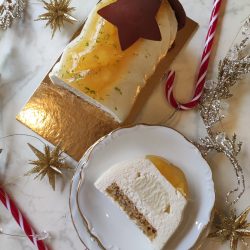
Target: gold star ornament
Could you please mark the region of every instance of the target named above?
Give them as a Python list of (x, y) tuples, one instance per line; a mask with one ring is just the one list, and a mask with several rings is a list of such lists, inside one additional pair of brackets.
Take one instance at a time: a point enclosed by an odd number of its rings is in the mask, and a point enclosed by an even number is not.
[(211, 233), (210, 233), (208, 237), (213, 238), (218, 238), (222, 240), (223, 241), (229, 240), (230, 242), (230, 247), (232, 250), (236, 250), (238, 246), (238, 242), (241, 241), (244, 245), (248, 247), (248, 245), (245, 239), (250, 237), (250, 224), (247, 220), (248, 215), (250, 211), (250, 207), (249, 207), (244, 211), (237, 217), (236, 214), (235, 210), (231, 210), (230, 214), (229, 215), (216, 213), (216, 214), (214, 223), (217, 230), (215, 232)]
[(39, 159), (32, 161), (29, 163), (36, 166), (25, 174), (27, 175), (31, 175), (36, 174), (35, 179), (39, 177), (40, 177), (41, 181), (47, 174), (49, 181), (50, 185), (52, 186), (53, 190), (55, 190), (55, 186), (56, 178), (57, 175), (63, 176), (63, 172), (61, 171), (68, 169), (72, 169), (72, 167), (71, 167), (65, 163), (64, 159), (62, 156), (63, 151), (61, 151), (59, 146), (57, 146), (53, 149), (52, 149), (47, 145), (44, 146), (44, 153), (40, 151), (30, 144), (28, 142), (28, 145), (33, 152), (37, 157)]
[(76, 21), (77, 21), (72, 15), (71, 17), (71, 12), (75, 9), (74, 7), (70, 7), (70, 0), (52, 0), (49, 2), (42, 0), (43, 5), (44, 3), (44, 9), (47, 11), (39, 16), (36, 20), (36, 21), (40, 20), (45, 21), (43, 20), (47, 21), (46, 26), (50, 26), (52, 30), (52, 39), (58, 28), (59, 32), (61, 28), (65, 23), (65, 22), (72, 23)]

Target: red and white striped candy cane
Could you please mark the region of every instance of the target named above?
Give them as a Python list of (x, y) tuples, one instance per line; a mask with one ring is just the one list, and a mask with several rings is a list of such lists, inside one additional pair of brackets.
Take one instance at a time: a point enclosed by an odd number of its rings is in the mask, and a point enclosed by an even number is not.
[(168, 101), (175, 109), (182, 110), (188, 110), (192, 109), (197, 106), (202, 95), (206, 79), (208, 68), (210, 56), (212, 48), (217, 27), (220, 8), (222, 3), (222, 0), (214, 0), (213, 8), (210, 20), (208, 33), (206, 38), (205, 47), (202, 55), (200, 67), (198, 75), (198, 79), (195, 87), (195, 91), (192, 99), (190, 102), (182, 104), (182, 103), (177, 102), (173, 94), (173, 89), (175, 77), (175, 73), (174, 71), (170, 71), (167, 78), (166, 82), (165, 91), (166, 97)]
[(36, 247), (39, 250), (48, 250), (48, 248), (42, 240), (37, 240), (36, 233), (34, 229), (31, 226), (28, 221), (23, 215), (12, 200), (10, 198), (3, 188), (0, 187), (0, 199), (3, 204), (11, 213), (13, 217), (21, 228), (25, 233), (30, 240)]

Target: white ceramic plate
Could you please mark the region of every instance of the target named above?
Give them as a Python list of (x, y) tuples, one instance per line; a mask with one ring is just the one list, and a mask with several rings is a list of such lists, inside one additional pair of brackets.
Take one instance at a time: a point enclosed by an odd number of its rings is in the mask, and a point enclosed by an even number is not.
[(97, 250), (101, 249), (100, 245), (93, 235), (97, 237), (106, 249), (137, 250), (151, 250), (148, 240), (141, 232), (134, 223), (127, 219), (126, 215), (109, 199), (102, 194), (93, 186), (98, 177), (114, 164), (123, 161), (143, 157), (146, 155), (156, 155), (164, 157), (177, 166), (185, 173), (189, 186), (190, 195), (188, 204), (185, 210), (183, 220), (176, 232), (167, 244), (165, 249), (187, 250), (193, 246), (204, 228), (209, 222), (215, 199), (213, 179), (210, 168), (196, 147), (175, 130), (161, 126), (138, 125), (133, 127), (120, 129), (115, 131), (101, 139), (89, 149), (82, 159), (74, 177), (72, 183), (70, 199), (70, 204), (73, 222), (80, 238), (85, 245), (91, 250)]

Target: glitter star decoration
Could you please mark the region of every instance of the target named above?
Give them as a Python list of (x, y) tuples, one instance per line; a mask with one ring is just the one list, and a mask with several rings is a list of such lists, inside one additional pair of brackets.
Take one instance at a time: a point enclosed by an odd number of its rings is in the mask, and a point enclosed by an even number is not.
[(63, 157), (62, 156), (63, 151), (61, 151), (59, 146), (56, 146), (53, 150), (47, 145), (44, 146), (44, 153), (40, 151), (36, 148), (30, 144), (28, 142), (28, 145), (36, 156), (37, 156), (38, 160), (30, 161), (30, 165), (31, 164), (36, 166), (25, 174), (28, 175), (36, 174), (35, 179), (39, 177), (40, 177), (41, 181), (47, 174), (49, 181), (49, 182), (53, 189), (55, 190), (55, 186), (56, 178), (57, 174), (62, 176), (63, 174), (62, 170), (71, 169), (73, 169), (68, 165), (66, 164)]
[(159, 9), (161, 4), (161, 0), (152, 0), (148, 1), (142, 0), (119, 0), (99, 10), (98, 14), (118, 28), (118, 32), (121, 48), (122, 50), (126, 50), (128, 48), (140, 38), (143, 38), (151, 40), (159, 41), (162, 39), (160, 30), (158, 24), (156, 20), (156, 15)]
[(230, 242), (230, 247), (232, 250), (236, 250), (238, 246), (238, 242), (241, 241), (244, 245), (248, 247), (248, 245), (244, 238), (250, 238), (250, 224), (247, 220), (247, 217), (250, 211), (250, 207), (249, 207), (244, 211), (237, 217), (236, 214), (235, 210), (230, 210), (232, 211), (228, 214), (230, 215), (225, 214), (221, 214), (217, 213), (214, 224), (217, 230), (214, 232), (209, 234), (210, 239), (211, 238), (218, 238), (222, 240), (223, 241), (229, 240)]
[(69, 6), (71, 1), (69, 0), (52, 0), (49, 2), (42, 0), (43, 5), (44, 3), (44, 9), (47, 11), (39, 16), (36, 20), (36, 21), (40, 20), (45, 21), (43, 20), (47, 21), (46, 26), (50, 26), (52, 30), (52, 39), (57, 29), (60, 31), (62, 26), (66, 23), (64, 22), (72, 23), (77, 20), (72, 16), (71, 17), (71, 13), (75, 8)]

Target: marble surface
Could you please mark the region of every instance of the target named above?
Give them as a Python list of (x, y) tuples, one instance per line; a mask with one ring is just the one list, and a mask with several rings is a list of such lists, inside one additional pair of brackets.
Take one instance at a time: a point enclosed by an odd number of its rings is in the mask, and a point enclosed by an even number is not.
[[(32, 0), (28, 2), (25, 18), (21, 21), (14, 24), (12, 28), (4, 32), (0, 31), (0, 135), (21, 134), (36, 135), (15, 120), (16, 115), (37, 87), (39, 83), (58, 57), (74, 32), (80, 25), (95, 2), (91, 0), (73, 0), (72, 5), (76, 7), (75, 16), (81, 21), (73, 25), (68, 25), (51, 40), (51, 33), (49, 29), (44, 29), (44, 22), (35, 22), (34, 20), (43, 10), (39, 1)], [(49, 186), (46, 178), (41, 182), (30, 177), (23, 177), (23, 174), (29, 170), (28, 160), (35, 158), (25, 143), (29, 142), (41, 148), (41, 143), (36, 139), (23, 136), (17, 136), (0, 140), (0, 146), (5, 148), (0, 159), (0, 181), (15, 199), (21, 208), (40, 231), (45, 230), (50, 233), (49, 243), (52, 249), (67, 250), (71, 249), (75, 250), (84, 249), (72, 225), (68, 204), (70, 181), (73, 172), (63, 179), (57, 182), (57, 189), (54, 193)], [(189, 16), (199, 23), (200, 27), (192, 39), (185, 47), (172, 66), (177, 71), (178, 79), (175, 90), (178, 95), (179, 100), (188, 100), (191, 94), (197, 68), (201, 53), (208, 24), (209, 17), (212, 6), (212, 0), (181, 0)], [(250, 148), (250, 134), (248, 128), (250, 120), (249, 114), (250, 98), (250, 76), (241, 82), (238, 87), (234, 89), (234, 96), (230, 101), (229, 114), (223, 124), (223, 128), (230, 133), (236, 132), (244, 143), (243, 149), (239, 157), (246, 176), (246, 191), (242, 199), (236, 204), (239, 212), (249, 204), (250, 184), (249, 156)], [(205, 133), (203, 125), (197, 112), (193, 111), (176, 114), (175, 119), (171, 122), (166, 122), (170, 111), (169, 107), (164, 100), (161, 84), (154, 92), (138, 118), (138, 122), (159, 123), (166, 124), (177, 129), (190, 139), (196, 140)], [(213, 61), (210, 65), (209, 78), (216, 77), (216, 69), (219, 59), (223, 57), (230, 47), (236, 33), (244, 20), (250, 13), (250, 0), (224, 0), (223, 8), (219, 26), (219, 31), (216, 38), (216, 46), (212, 55)], [(225, 193), (232, 188), (236, 182), (233, 170), (227, 159), (219, 155), (212, 155), (208, 159), (213, 171), (217, 197), (216, 202), (217, 208), (224, 208)], [(0, 235), (0, 249), (11, 250), (34, 249), (33, 245), (24, 237), (12, 237)], [(5, 208), (0, 203), (0, 227), (7, 233), (22, 235), (22, 233)], [(229, 249), (228, 243), (222, 244), (213, 240), (205, 240), (201, 249)], [(76, 162), (71, 161), (72, 165), (77, 166)]]

